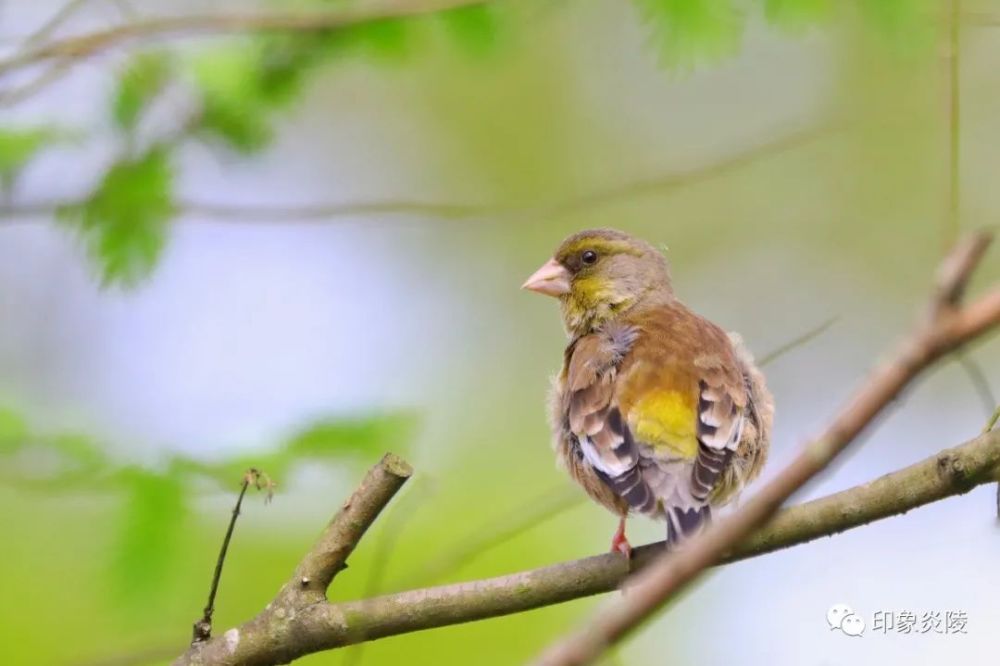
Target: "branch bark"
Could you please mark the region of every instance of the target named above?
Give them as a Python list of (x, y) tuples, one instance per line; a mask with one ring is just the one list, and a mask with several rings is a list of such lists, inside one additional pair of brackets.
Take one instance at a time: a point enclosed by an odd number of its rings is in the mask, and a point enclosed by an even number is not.
[[(332, 604), (323, 601), (308, 604), (293, 614), (273, 614), (274, 628), (255, 619), (185, 654), (174, 664), (276, 664), (319, 651), (384, 637), (511, 614), (615, 590), (631, 574), (650, 565), (663, 551), (662, 541), (635, 549), (631, 562), (610, 553), (489, 579), (403, 592), (369, 599)], [(732, 562), (772, 552), (865, 525), (952, 496), (959, 495), (997, 478), (1000, 468), (1000, 430), (993, 430), (955, 448), (947, 449), (916, 464), (845, 491), (785, 509), (725, 555), (719, 563)]]
[(372, 470), (271, 604), (255, 618), (187, 651), (174, 664), (279, 664), (315, 652), (399, 634), (520, 612), (616, 589), (631, 574), (639, 570), (629, 596), (543, 657), (542, 664), (583, 664), (624, 635), (707, 566), (751, 557), (837, 533), (948, 497), (1000, 478), (1000, 430), (991, 430), (958, 447), (943, 451), (919, 463), (855, 488), (777, 512), (779, 505), (841, 452), (917, 374), (937, 359), (1000, 323), (1000, 289), (995, 289), (968, 306), (959, 306), (966, 281), (985, 251), (991, 236), (979, 233), (960, 245), (942, 265), (926, 316), (890, 363), (880, 367), (819, 439), (806, 446), (802, 454), (744, 506), (680, 550), (665, 557), (662, 542), (635, 549), (631, 562), (612, 553), (484, 580), (422, 589), (331, 605), (325, 598), (325, 589), (370, 524), (411, 472), (404, 462), (390, 455)]
[[(392, 454), (387, 454), (368, 473), (359, 486), (336, 514), (313, 547), (300, 562), (291, 578), (283, 587), (272, 602), (257, 616), (240, 627), (228, 630), (223, 636), (194, 643), (188, 651), (173, 663), (177, 664), (284, 663), (304, 653), (295, 653), (296, 618), (303, 610), (326, 602), (326, 590), (337, 573), (345, 568), (347, 559), (372, 523), (413, 472), (406, 462)], [(239, 651), (256, 655), (251, 659), (226, 659), (224, 655)]]
[(966, 238), (946, 257), (939, 270), (926, 315), (888, 363), (878, 368), (820, 436), (806, 446), (797, 457), (738, 511), (712, 526), (678, 551), (661, 555), (654, 564), (635, 578), (629, 595), (544, 652), (536, 663), (540, 666), (573, 666), (591, 663), (606, 649), (629, 634), (700, 574), (772, 516), (787, 499), (826, 467), (856, 439), (885, 407), (892, 402), (917, 375), (935, 361), (971, 339), (1000, 323), (1000, 288), (996, 288), (969, 306), (960, 307), (959, 303), (971, 274), (993, 237), (983, 232)]

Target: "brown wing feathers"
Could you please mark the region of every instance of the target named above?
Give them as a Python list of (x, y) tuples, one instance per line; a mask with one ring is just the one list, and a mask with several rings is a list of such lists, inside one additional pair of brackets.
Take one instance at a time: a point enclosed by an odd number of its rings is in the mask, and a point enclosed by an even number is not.
[(698, 441), (698, 452), (692, 473), (692, 494), (695, 499), (706, 500), (721, 474), (729, 463), (739, 442), (743, 420), (742, 410), (736, 402), (731, 392), (725, 389), (719, 380), (719, 375), (711, 372), (710, 377), (715, 374), (713, 385), (703, 379), (699, 383), (698, 419), (696, 429), (696, 434)]
[(634, 330), (628, 327), (610, 327), (604, 330), (578, 339), (569, 351), (565, 410), (568, 429), (575, 437), (582, 454), (602, 479), (606, 483), (635, 510), (650, 511), (655, 507), (655, 497), (642, 477), (639, 465), (639, 454), (628, 428), (614, 400), (614, 391), (618, 366), (635, 339)]

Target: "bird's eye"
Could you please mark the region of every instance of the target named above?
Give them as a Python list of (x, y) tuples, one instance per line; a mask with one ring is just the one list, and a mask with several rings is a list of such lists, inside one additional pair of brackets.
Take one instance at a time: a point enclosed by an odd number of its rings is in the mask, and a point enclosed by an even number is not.
[(581, 256), (581, 260), (584, 264), (588, 265), (592, 265), (597, 262), (598, 257), (597, 253), (592, 250), (585, 250)]

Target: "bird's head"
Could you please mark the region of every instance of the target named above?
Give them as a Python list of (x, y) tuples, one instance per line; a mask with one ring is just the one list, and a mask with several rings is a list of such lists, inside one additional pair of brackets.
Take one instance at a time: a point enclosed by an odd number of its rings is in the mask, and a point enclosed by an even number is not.
[(650, 244), (613, 229), (594, 229), (577, 233), (564, 240), (551, 259), (540, 268), (523, 284), (522, 288), (559, 298), (566, 328), (571, 335), (584, 334), (638, 305), (651, 304), (673, 298), (667, 263), (664, 255)]

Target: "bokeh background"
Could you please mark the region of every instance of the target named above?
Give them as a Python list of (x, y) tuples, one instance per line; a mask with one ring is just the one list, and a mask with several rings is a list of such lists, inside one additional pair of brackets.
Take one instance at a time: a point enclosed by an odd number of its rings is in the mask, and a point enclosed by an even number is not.
[[(226, 521), (244, 468), (259, 466), (279, 484), (273, 504), (249, 494), (216, 602), (217, 629), (248, 619), (268, 601), (364, 470), (388, 449), (412, 461), (418, 474), (370, 533), (330, 591), (335, 600), (505, 573), (604, 551), (616, 522), (554, 468), (543, 400), (565, 343), (554, 303), (517, 289), (566, 234), (587, 226), (613, 225), (665, 246), (681, 298), (765, 354), (833, 319), (821, 333), (765, 367), (779, 408), (768, 478), (821, 425), (914, 319), (941, 253), (962, 230), (994, 225), (1000, 212), (1000, 35), (992, 2), (961, 2), (959, 215), (949, 213), (950, 4), (914, 1), (499, 1), (478, 7), (326, 33), (134, 40), (55, 73), (60, 77), (32, 90), (45, 65), (6, 73), (0, 110), (0, 172), (5, 200), (0, 228), (0, 647), (8, 664), (165, 663), (183, 649), (202, 606)], [(610, 664), (936, 664), (944, 660), (983, 663), (997, 654), (1000, 539), (992, 486), (832, 538), (718, 569), (608, 658)], [(841, 463), (798, 498), (823, 496), (901, 467), (978, 434), (1000, 389), (1000, 346), (994, 336), (930, 371)], [(593, 598), (499, 619), (403, 636), (303, 659), (304, 664), (517, 664), (602, 606)], [(848, 603), (870, 622), (875, 611), (965, 611), (968, 633), (846, 636), (827, 627), (825, 612), (834, 603)], [(275, 4), (92, 0), (75, 5), (55, 37), (165, 14), (249, 12)], [(66, 2), (0, 3), (0, 45), (9, 57)], [(632, 543), (662, 538), (660, 526), (635, 519)], [(1000, 278), (995, 249), (974, 284)], [(305, 0), (282, 7), (325, 11), (339, 3)]]

